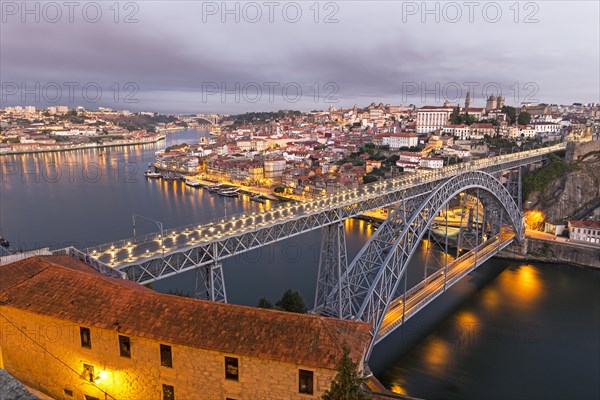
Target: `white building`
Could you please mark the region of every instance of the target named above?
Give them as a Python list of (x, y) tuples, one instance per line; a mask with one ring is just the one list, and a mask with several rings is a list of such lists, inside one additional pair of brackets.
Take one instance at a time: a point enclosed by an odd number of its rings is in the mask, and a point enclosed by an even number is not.
[(419, 166), (425, 168), (436, 169), (443, 168), (444, 164), (444, 162), (442, 158), (427, 157), (425, 158), (421, 158), (419, 162)]
[(418, 145), (418, 136), (410, 133), (382, 133), (374, 136), (374, 142), (379, 145), (388, 146), (392, 149), (398, 149), (404, 147), (413, 147)]
[(454, 107), (446, 106), (439, 107), (435, 106), (425, 106), (417, 110), (416, 129), (417, 133), (427, 133), (444, 128), (448, 123), (449, 119)]
[(270, 179), (281, 177), (285, 169), (286, 165), (286, 160), (283, 158), (276, 158), (274, 159), (270, 159), (264, 160), (264, 174), (265, 178)]
[(600, 221), (596, 221), (592, 220), (580, 221), (574, 220), (568, 222), (569, 232), (569, 237), (571, 240), (582, 241), (596, 244), (600, 244)]

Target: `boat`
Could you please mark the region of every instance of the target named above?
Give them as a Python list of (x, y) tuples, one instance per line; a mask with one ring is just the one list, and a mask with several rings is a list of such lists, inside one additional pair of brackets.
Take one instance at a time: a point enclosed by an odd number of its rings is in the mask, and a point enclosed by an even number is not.
[(209, 192), (214, 193), (218, 192), (221, 188), (222, 189), (221, 185), (208, 185), (204, 187), (209, 191)]
[(186, 179), (185, 182), (186, 185), (192, 187), (197, 188), (201, 186), (201, 184), (199, 181), (192, 179)]
[(239, 193), (239, 189), (232, 189), (226, 188), (228, 189), (222, 189), (217, 191), (218, 194), (227, 197), (238, 197)]
[(263, 195), (259, 195), (261, 194), (250, 197), (250, 200), (261, 203), (266, 204), (267, 200), (267, 199), (262, 196)]
[(145, 177), (150, 178), (156, 179), (162, 177), (162, 175), (161, 173), (149, 170), (148, 170), (144, 173)]
[(10, 246), (10, 242), (6, 239), (2, 237), (0, 237), (0, 246), (7, 248)]
[(163, 173), (162, 176), (163, 179), (171, 181), (176, 180), (178, 177), (173, 174), (169, 173)]

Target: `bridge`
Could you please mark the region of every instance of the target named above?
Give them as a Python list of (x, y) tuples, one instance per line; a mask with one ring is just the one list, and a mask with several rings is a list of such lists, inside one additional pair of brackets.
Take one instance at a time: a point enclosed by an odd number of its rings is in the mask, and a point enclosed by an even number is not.
[[(515, 240), (520, 241), (524, 233), (521, 211), (521, 172), (524, 167), (544, 161), (549, 153), (565, 150), (566, 144), (562, 144), (463, 163), (328, 194), (303, 203), (279, 205), (265, 212), (232, 216), (197, 225), (191, 225), (92, 247), (83, 251), (71, 249), (79, 258), (108, 274), (125, 277), (142, 285), (194, 269), (203, 285), (197, 294), (214, 301), (227, 302), (227, 297), (221, 261), (241, 253), (318, 229), (323, 232), (315, 301), (313, 312), (333, 317), (362, 320), (372, 324), (372, 343), (370, 349), (456, 282)], [(388, 216), (352, 261), (348, 261), (343, 221), (382, 208), (389, 208)], [(424, 265), (424, 279), (412, 288), (407, 287), (407, 265), (424, 236), (428, 235), (428, 256), (435, 245), (444, 256), (436, 266)], [(457, 200), (462, 208), (456, 258), (450, 262), (448, 236), (444, 239), (432, 237), (432, 224), (445, 220), (448, 228), (449, 203)], [(436, 271), (427, 275), (432, 268)]]

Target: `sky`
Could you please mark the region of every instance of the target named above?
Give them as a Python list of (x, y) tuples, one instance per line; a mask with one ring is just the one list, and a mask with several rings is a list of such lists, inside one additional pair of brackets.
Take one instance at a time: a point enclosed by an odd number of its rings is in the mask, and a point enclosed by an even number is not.
[(600, 1), (587, 1), (484, 2), (341, 1), (259, 1), (255, 2), (149, 1), (121, 2), (108, 1), (28, 2), (0, 0), (0, 106), (33, 105), (40, 108), (55, 105), (99, 107), (168, 113), (236, 113), (285, 109), (307, 110), (360, 106), (377, 103), (420, 106), (445, 102), (464, 104), (466, 93), (470, 91), (472, 106), (484, 107), (487, 96), (502, 94), (510, 105), (541, 102), (562, 104), (600, 102)]

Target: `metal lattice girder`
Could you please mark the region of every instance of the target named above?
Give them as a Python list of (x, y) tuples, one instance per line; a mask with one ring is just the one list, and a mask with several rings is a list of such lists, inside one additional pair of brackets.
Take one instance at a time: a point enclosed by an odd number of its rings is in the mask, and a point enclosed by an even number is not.
[(343, 222), (339, 222), (334, 224), (322, 227), (322, 240), (320, 254), (316, 293), (315, 296), (315, 308), (318, 304), (318, 309), (314, 310), (322, 315), (334, 316), (340, 318), (349, 312), (346, 311), (349, 307), (349, 292), (347, 286), (342, 287), (342, 276), (347, 272), (347, 257), (345, 231)]
[(507, 189), (520, 209), (522, 209), (522, 172), (521, 174), (522, 167), (517, 167), (519, 168), (508, 170), (508, 176), (506, 184)]
[(376, 336), (386, 311), (406, 270), (408, 262), (414, 253), (420, 241), (436, 215), (448, 201), (463, 191), (474, 188), (479, 188), (492, 194), (505, 209), (518, 237), (522, 237), (523, 231), (521, 213), (510, 194), (502, 184), (490, 174), (479, 171), (470, 171), (441, 182), (439, 187), (426, 196), (411, 198), (401, 203), (368, 241), (348, 268), (348, 273), (344, 278), (348, 280), (351, 296), (351, 315), (345, 315), (349, 319), (353, 318), (372, 323), (372, 338)]
[[(530, 152), (502, 156), (484, 160), (473, 161), (445, 168), (441, 171), (403, 177), (362, 186), (357, 191), (360, 195), (353, 197), (342, 194), (341, 198), (336, 194), (325, 196), (310, 203), (297, 205), (297, 210), (292, 212), (282, 207), (277, 207), (265, 214), (271, 215), (269, 221), (262, 218), (261, 223), (254, 225), (248, 224), (231, 231), (223, 227), (231, 221), (217, 222), (199, 226), (200, 230), (187, 232), (179, 230), (177, 235), (161, 237), (153, 236), (144, 241), (132, 241), (131, 245), (127, 240), (96, 246), (88, 250), (86, 254), (97, 263), (124, 272), (129, 280), (145, 284), (205, 265), (217, 262), (225, 258), (332, 224), (378, 209), (392, 206), (403, 200), (421, 197), (451, 177), (471, 171), (483, 171), (492, 174), (542, 161), (549, 153), (565, 148), (563, 144)], [(214, 229), (217, 235), (210, 235), (198, 232)]]
[(201, 266), (196, 268), (195, 295), (196, 298), (226, 303), (227, 299), (223, 271), (222, 264), (218, 263)]

